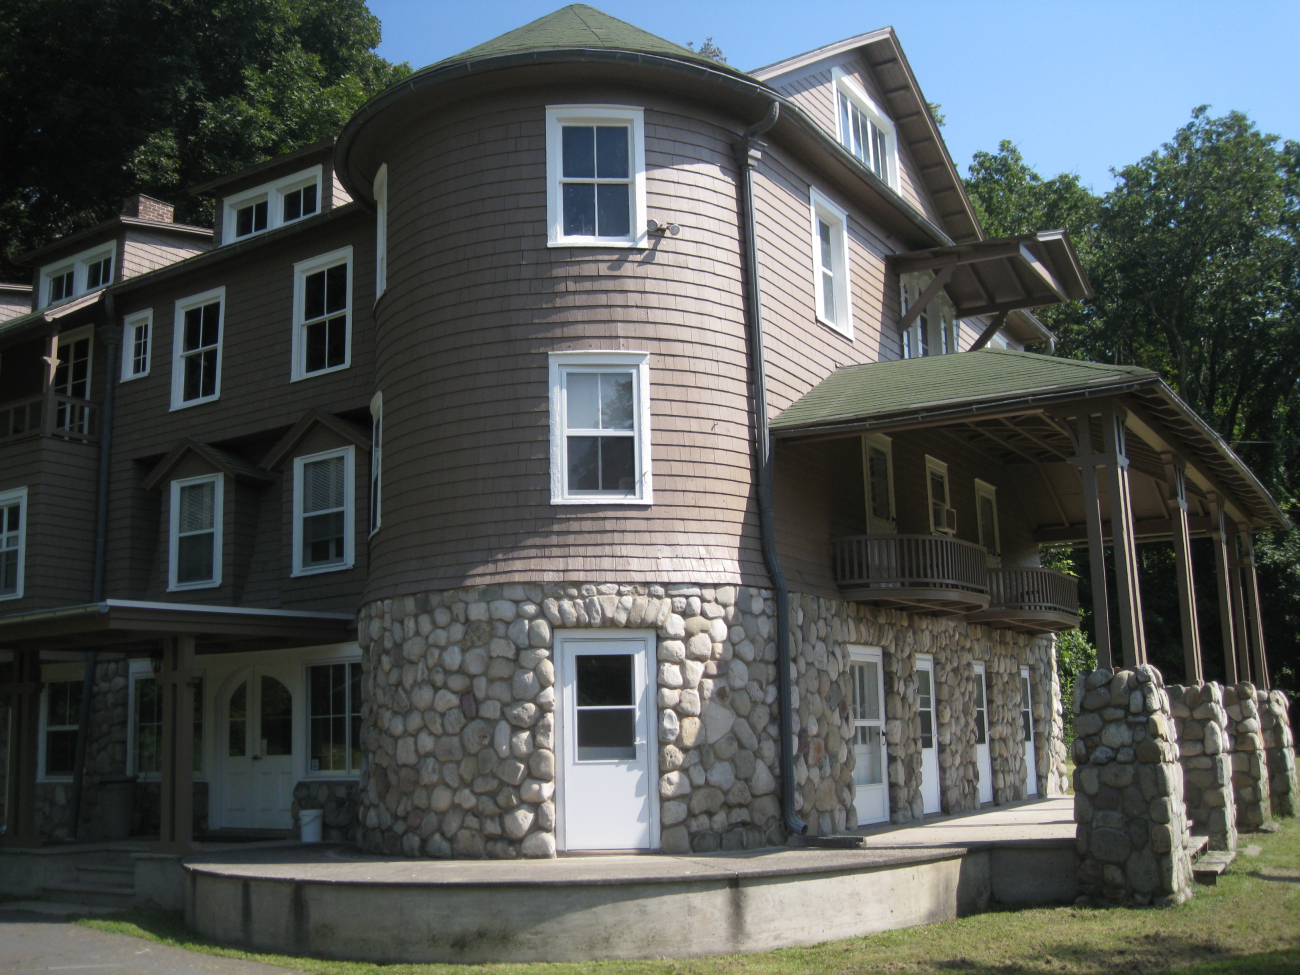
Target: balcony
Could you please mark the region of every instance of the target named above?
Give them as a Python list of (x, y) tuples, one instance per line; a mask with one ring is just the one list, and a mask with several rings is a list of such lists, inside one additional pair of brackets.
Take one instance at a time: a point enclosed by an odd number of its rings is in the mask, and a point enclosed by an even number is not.
[(912, 611), (941, 615), (958, 615), (985, 610), (989, 605), (989, 575), (984, 548), (965, 541), (934, 535), (865, 535), (832, 540), (835, 579), (847, 600), (898, 607)]
[(90, 401), (54, 392), (47, 393), (0, 404), (0, 444), (41, 436), (48, 436), (83, 442), (98, 442), (98, 406)]
[(1032, 633), (1056, 632), (1076, 628), (1079, 623), (1077, 580), (1074, 576), (1043, 568), (988, 568), (990, 598), (988, 608), (968, 615), (970, 621)]

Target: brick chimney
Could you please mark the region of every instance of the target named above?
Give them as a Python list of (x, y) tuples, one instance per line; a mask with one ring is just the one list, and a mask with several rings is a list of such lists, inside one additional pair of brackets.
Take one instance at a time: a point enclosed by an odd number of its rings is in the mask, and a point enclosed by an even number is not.
[(123, 216), (132, 217), (159, 222), (174, 222), (174, 206), (143, 194), (135, 194), (124, 201), (122, 212)]

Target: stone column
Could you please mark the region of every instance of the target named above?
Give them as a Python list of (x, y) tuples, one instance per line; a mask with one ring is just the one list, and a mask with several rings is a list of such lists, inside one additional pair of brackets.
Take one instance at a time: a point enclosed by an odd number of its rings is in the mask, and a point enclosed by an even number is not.
[(1166, 688), (1177, 733), (1181, 762), (1184, 772), (1184, 796), (1187, 815), (1195, 833), (1209, 835), (1209, 849), (1235, 851), (1237, 846), (1236, 809), (1232, 785), (1232, 761), (1227, 728), (1229, 719), (1223, 707), (1223, 687), (1211, 682), (1186, 686), (1171, 685)]
[(1191, 863), (1187, 848), (1189, 834), (1183, 803), (1183, 777), (1168, 698), (1159, 672), (1147, 664), (1132, 671), (1100, 669), (1078, 679), (1075, 686), (1076, 739), (1075, 812), (1081, 900), (1140, 904), (1181, 904), (1191, 897)]
[(1224, 705), (1229, 718), (1229, 730), (1233, 745), (1233, 784), (1239, 830), (1243, 832), (1255, 831), (1269, 821), (1271, 815), (1269, 793), (1269, 773), (1260, 724), (1256, 687), (1248, 681), (1224, 689)]
[(1265, 747), (1269, 776), (1270, 802), (1273, 815), (1293, 817), (1297, 815), (1297, 778), (1293, 734), (1289, 719), (1289, 701), (1284, 692), (1278, 690), (1268, 691), (1257, 691), (1259, 707), (1262, 739)]

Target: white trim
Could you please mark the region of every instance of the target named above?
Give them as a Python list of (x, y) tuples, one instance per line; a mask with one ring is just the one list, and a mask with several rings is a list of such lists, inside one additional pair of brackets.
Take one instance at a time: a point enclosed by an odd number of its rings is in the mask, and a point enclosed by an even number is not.
[[(171, 481), (169, 507), (169, 579), (168, 592), (219, 587), (222, 582), (224, 518), (223, 504), (224, 500), (224, 474), (216, 473)], [(179, 536), (179, 500), (181, 487), (210, 481), (215, 484), (213, 502), (214, 507), (213, 528), (214, 539), (213, 550), (213, 579), (188, 583), (177, 583), (177, 560)]]
[[(0, 601), (16, 600), (23, 598), (25, 585), (25, 571), (26, 539), (28, 523), (28, 488), (24, 486), (0, 492), (0, 511), (11, 506), (17, 500), (19, 507), (18, 542), (17, 546), (18, 562), (16, 580), (16, 592), (8, 594), (0, 594)], [(4, 535), (2, 523), (0, 524), (0, 537)]]
[[(351, 244), (339, 249), (294, 264), (292, 353), (290, 382), (294, 382), (347, 369), (351, 364), (351, 353), (353, 313), (353, 248)], [(308, 372), (305, 364), (306, 346), (304, 341), (305, 281), (310, 274), (340, 265), (346, 266), (346, 303), (342, 313), (345, 317), (345, 342), (343, 363)], [(332, 315), (327, 314), (323, 317), (327, 319)]]
[(875, 727), (879, 729), (880, 738), (881, 782), (855, 787), (855, 793), (863, 788), (880, 788), (883, 793), (883, 818), (863, 820), (861, 807), (857, 809), (859, 826), (879, 822), (889, 822), (891, 814), (891, 808), (888, 772), (888, 743), (885, 733), (888, 718), (886, 712), (884, 682), (883, 648), (863, 645), (848, 645), (850, 672), (854, 663), (875, 663), (877, 676), (876, 691), (878, 696), (879, 718), (859, 718), (852, 712), (855, 690), (850, 691), (850, 721), (854, 731), (849, 748), (856, 748), (856, 728), (861, 727)]
[[(360, 776), (360, 770), (311, 770), (311, 689), (310, 672), (313, 667), (339, 665), (362, 664), (362, 657), (358, 644), (354, 643), (334, 645), (333, 655), (305, 657), (301, 662), (302, 712), (302, 758), (300, 778), (318, 781), (354, 781)], [(362, 703), (358, 701), (357, 706), (359, 711)], [(360, 749), (364, 754), (364, 742)], [(349, 688), (347, 694), (350, 699), (351, 692)]]
[[(84, 677), (84, 666), (76, 663), (66, 663), (44, 664), (40, 666), (41, 688), (38, 705), (37, 782), (63, 783), (72, 781), (74, 776), (73, 772), (50, 775), (46, 773), (48, 720), (49, 696), (50, 685), (58, 683), (70, 683), (82, 685)], [(59, 725), (59, 730), (68, 730), (75, 726)]]
[[(154, 351), (152, 331), (153, 316), (152, 307), (143, 311), (134, 313), (125, 317), (121, 350), (121, 359), (120, 382), (125, 382), (149, 375)], [(134, 372), (134, 350), (136, 333), (142, 328), (145, 334), (145, 359), (143, 371)]]
[[(814, 311), (818, 321), (852, 340), (854, 333), (853, 324), (847, 212), (814, 187), (810, 187), (810, 239), (815, 300)], [(830, 230), (832, 249), (832, 271), (834, 290), (832, 297), (834, 319), (825, 316), (826, 305), (822, 269), (820, 222), (825, 222)]]
[[(349, 569), (355, 564), (355, 446), (348, 445), (343, 447), (294, 458), (292, 510), (292, 577), (299, 577)], [(343, 470), (343, 562), (304, 567), (302, 563), (302, 525), (304, 514), (302, 507), (302, 473), (306, 464), (329, 459), (340, 456), (344, 459)]]
[[(862, 454), (864, 493), (866, 504), (865, 514), (868, 534), (893, 533), (897, 531), (897, 513), (891, 438), (883, 434), (871, 433), (862, 435)], [(883, 520), (875, 515), (873, 508), (872, 481), (870, 467), (870, 451), (873, 447), (882, 451), (886, 457), (888, 502), (889, 519)]]
[[(173, 323), (173, 345), (170, 410), (174, 411), (214, 401), (220, 398), (224, 339), (224, 322), (226, 310), (226, 288), (222, 286), (202, 293), (177, 300), (175, 304)], [(184, 389), (183, 349), (185, 312), (215, 302), (219, 303), (214, 392), (208, 396), (201, 396), (188, 400), (182, 400)]]
[[(646, 194), (644, 109), (640, 106), (577, 104), (546, 106), (547, 219), (549, 247), (645, 248), (648, 244)], [(562, 127), (564, 123), (628, 124), (631, 137), (629, 147), (632, 194), (629, 233), (627, 237), (564, 236), (562, 232), (562, 210), (560, 196), (562, 153)]]
[[(551, 503), (568, 505), (591, 504), (615, 504), (648, 505), (653, 504), (649, 353), (618, 351), (577, 351), (549, 353), (550, 412)], [(601, 368), (630, 368), (634, 376), (634, 424), (635, 458), (639, 490), (633, 494), (568, 495), (566, 398), (564, 380), (570, 370), (597, 371)]]
[[(111, 240), (40, 268), (36, 308), (41, 308), (64, 303), (76, 297), (102, 288), (113, 282), (117, 272), (118, 252), (117, 241)], [(113, 261), (108, 280), (91, 288), (87, 286), (88, 265), (109, 257)], [(73, 272), (73, 282), (71, 291), (56, 301), (49, 300), (49, 286), (51, 278), (57, 273), (61, 275), (69, 271)]]
[(382, 526), (382, 476), (383, 392), (378, 390), (371, 399), (370, 410), (372, 421), (371, 451), (369, 477), (369, 499), (368, 522), (369, 536), (373, 536)]
[(388, 248), (388, 170), (386, 162), (380, 166), (375, 177), (373, 186), (376, 214), (376, 237), (375, 252), (376, 260), (375, 283), (375, 300), (376, 304), (386, 289)]
[[(855, 107), (877, 125), (885, 139), (885, 169), (884, 181), (897, 192), (899, 188), (899, 153), (897, 133), (893, 122), (852, 76), (846, 73), (838, 66), (832, 69), (833, 94), (836, 141), (852, 154), (852, 150), (845, 140), (839, 107), (839, 92), (843, 92)], [(864, 163), (868, 169), (874, 170), (869, 161)]]
[[(257, 236), (275, 229), (280, 226), (321, 214), (324, 206), (323, 181), (323, 167), (318, 165), (274, 181), (258, 185), (222, 200), (223, 218), (221, 241), (223, 245)], [(311, 213), (287, 221), (283, 219), (283, 201), (284, 195), (314, 182), (317, 188), (316, 210)], [(267, 228), (236, 237), (236, 212), (243, 207), (258, 201), (259, 196), (267, 200)]]

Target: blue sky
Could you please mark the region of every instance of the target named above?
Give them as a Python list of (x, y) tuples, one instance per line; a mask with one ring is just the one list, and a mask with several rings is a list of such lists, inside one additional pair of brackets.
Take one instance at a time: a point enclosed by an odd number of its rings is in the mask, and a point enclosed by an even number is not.
[[(597, 0), (591, 5), (680, 44), (712, 36), (733, 66), (749, 70), (840, 39), (888, 25), (894, 26), (927, 98), (942, 105), (948, 122), (942, 133), (962, 174), (976, 149), (994, 150), (1001, 139), (1012, 139), (1039, 173), (1075, 172), (1098, 193), (1114, 185), (1108, 169), (1135, 161), (1167, 140), (1198, 104), (1209, 103), (1217, 115), (1233, 109), (1245, 111), (1264, 131), (1300, 140), (1300, 2), (1209, 2), (1205, 0), (1042, 0), (1032, 3), (1003, 0), (825, 0), (800, 2), (695, 0)], [(423, 67), (564, 6), (559, 0), (480, 0), (471, 4), (440, 0), (368, 0), (384, 26), (383, 57)]]

